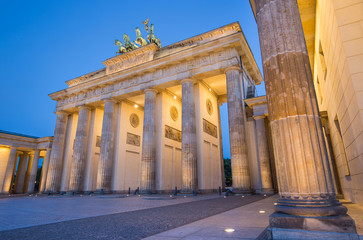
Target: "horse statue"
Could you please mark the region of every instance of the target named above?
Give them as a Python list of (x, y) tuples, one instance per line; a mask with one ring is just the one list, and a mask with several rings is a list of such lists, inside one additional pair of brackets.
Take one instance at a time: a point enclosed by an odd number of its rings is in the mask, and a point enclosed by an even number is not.
[(138, 47), (135, 43), (131, 42), (129, 36), (125, 33), (124, 32), (123, 38), (125, 42), (125, 47), (127, 51), (130, 51), (138, 48)]
[(153, 32), (154, 25), (152, 23), (150, 26), (150, 31), (147, 37), (147, 38), (150, 43), (155, 43), (160, 49), (161, 47), (161, 42), (159, 38), (156, 38)]
[(125, 47), (123, 46), (122, 42), (116, 39), (115, 41), (115, 45), (118, 45), (118, 52), (116, 52), (116, 56), (118, 53), (123, 54), (121, 53), (126, 53), (127, 51)]
[(144, 46), (148, 44), (148, 43), (142, 36), (140, 31), (138, 27), (136, 27), (136, 31), (135, 29), (137, 37), (135, 42), (141, 46)]

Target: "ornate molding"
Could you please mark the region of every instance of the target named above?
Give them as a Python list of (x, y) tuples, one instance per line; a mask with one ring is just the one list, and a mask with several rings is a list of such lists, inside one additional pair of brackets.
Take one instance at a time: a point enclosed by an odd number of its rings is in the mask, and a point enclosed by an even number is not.
[[(223, 62), (226, 67), (229, 66), (239, 64), (239, 59), (236, 58), (232, 49), (225, 49), (225, 50), (196, 58), (189, 61), (182, 62), (178, 64), (165, 66), (164, 68), (156, 69), (152, 72), (146, 72), (142, 75), (138, 75), (131, 77), (115, 79), (107, 79), (108, 83), (96, 83), (93, 85), (89, 86), (81, 91), (74, 93), (64, 93), (68, 95), (59, 96), (57, 100), (57, 109), (68, 104), (81, 101), (88, 98), (104, 95), (112, 92), (131, 88), (143, 84), (147, 84), (151, 87), (149, 83), (155, 80), (174, 75), (176, 78), (183, 77), (182, 73), (190, 74), (190, 71), (197, 68)], [(123, 54), (118, 56), (123, 56)]]

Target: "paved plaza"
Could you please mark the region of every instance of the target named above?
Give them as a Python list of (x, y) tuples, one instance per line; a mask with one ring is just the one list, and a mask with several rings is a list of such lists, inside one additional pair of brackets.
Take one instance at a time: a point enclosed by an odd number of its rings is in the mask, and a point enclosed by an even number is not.
[[(224, 197), (216, 194), (189, 196), (179, 195), (173, 198), (168, 195), (138, 196), (115, 195), (93, 196), (43, 196), (31, 196), (0, 198), (0, 239), (78, 239), (146, 239), (150, 240), (183, 239), (191, 240), (198, 239), (258, 239), (263, 236), (268, 225), (268, 216), (274, 211), (273, 207), (278, 197), (277, 195), (272, 196), (254, 195)], [(356, 222), (358, 234), (363, 235), (363, 208), (358, 205), (344, 202), (349, 209), (349, 213)], [(226, 228), (231, 228), (235, 231), (231, 233), (224, 232)]]
[[(237, 195), (225, 198), (216, 194), (210, 195), (186, 196), (180, 195), (171, 199), (169, 195), (141, 196), (135, 196), (127, 197), (119, 195), (91, 196), (48, 196), (8, 198), (0, 199), (0, 239), (139, 239), (150, 236), (194, 222), (218, 214), (258, 201), (267, 197), (255, 195), (242, 197)], [(264, 230), (262, 226), (260, 233)]]

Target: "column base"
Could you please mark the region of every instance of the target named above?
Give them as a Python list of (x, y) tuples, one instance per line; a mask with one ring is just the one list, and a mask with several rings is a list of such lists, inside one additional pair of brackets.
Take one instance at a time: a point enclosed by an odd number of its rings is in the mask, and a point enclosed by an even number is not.
[(345, 239), (359, 239), (359, 236), (357, 234), (354, 220), (348, 215), (330, 216), (316, 217), (298, 216), (275, 212), (269, 216), (269, 224), (270, 222), (269, 230), (273, 239)]
[(255, 193), (261, 195), (273, 195), (275, 194), (273, 189), (258, 189), (260, 190), (256, 190)]
[(304, 216), (336, 216), (345, 215), (347, 212), (347, 208), (340, 203), (336, 198), (329, 199), (307, 200), (295, 200), (291, 199), (279, 198), (275, 207), (276, 212), (279, 212), (291, 215)]
[(237, 194), (242, 194), (251, 195), (252, 193), (252, 189), (237, 188), (233, 187), (232, 188), (232, 193)]

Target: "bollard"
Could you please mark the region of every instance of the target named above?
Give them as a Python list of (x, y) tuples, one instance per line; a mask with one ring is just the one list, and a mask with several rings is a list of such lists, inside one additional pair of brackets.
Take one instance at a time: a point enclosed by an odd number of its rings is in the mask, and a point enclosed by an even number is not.
[(177, 196), (177, 186), (175, 186), (174, 195), (175, 196)]
[(131, 188), (129, 187), (128, 192), (129, 196), (131, 193)]
[(223, 195), (222, 194), (222, 190), (220, 185), (219, 187), (219, 196)]

